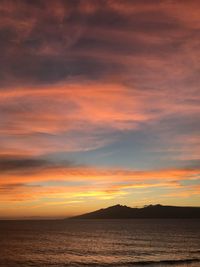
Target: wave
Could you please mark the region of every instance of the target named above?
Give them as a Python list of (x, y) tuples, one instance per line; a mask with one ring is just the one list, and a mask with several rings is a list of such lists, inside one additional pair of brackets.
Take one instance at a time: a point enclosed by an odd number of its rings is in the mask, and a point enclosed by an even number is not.
[(34, 265), (33, 261), (22, 262), (18, 261), (12, 262), (7, 261), (5, 262), (0, 262), (0, 267), (6, 267), (4, 266), (11, 267), (15, 267), (24, 266), (28, 267), (35, 266), (48, 266), (57, 267), (61, 266), (70, 267), (84, 267), (82, 266), (91, 267), (115, 267), (113, 266), (124, 267), (131, 266), (135, 267), (148, 266), (146, 267), (167, 266), (176, 266), (176, 265), (180, 266), (186, 264), (189, 266), (189, 264), (200, 262), (200, 259), (196, 259), (195, 258), (191, 259), (173, 260), (150, 261), (145, 261), (131, 262), (105, 263), (101, 263), (95, 262), (97, 263), (87, 262), (80, 262), (76, 261), (69, 263), (64, 263), (66, 264), (60, 263), (48, 262), (43, 265), (39, 265), (42, 263), (38, 263), (38, 265)]
[(99, 266), (103, 267), (116, 266), (120, 267), (129, 266), (139, 266), (137, 267), (144, 266), (167, 266), (179, 265), (190, 264), (200, 262), (200, 259), (191, 258), (193, 259), (191, 259), (187, 259), (173, 260), (169, 260), (151, 261), (147, 261), (129, 262), (124, 262), (114, 263), (102, 264), (98, 265), (98, 263), (80, 263), (80, 261), (78, 265), (75, 266)]
[(131, 266), (147, 266), (145, 265), (149, 266), (164, 265), (173, 265), (180, 264), (178, 265), (186, 264), (190, 264), (200, 262), (200, 259), (194, 258), (190, 259), (186, 259), (174, 260), (168, 260), (152, 261), (144, 261), (132, 262), (128, 262), (120, 264), (122, 266), (128, 265)]

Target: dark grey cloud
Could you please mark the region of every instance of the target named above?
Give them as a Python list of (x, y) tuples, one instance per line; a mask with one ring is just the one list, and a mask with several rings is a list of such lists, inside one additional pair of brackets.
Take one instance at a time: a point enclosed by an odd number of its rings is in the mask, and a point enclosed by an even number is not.
[[(179, 22), (179, 21), (172, 17), (164, 11), (156, 9), (152, 11), (145, 11), (141, 10), (137, 12), (133, 13), (129, 15), (117, 12), (117, 11), (110, 8), (103, 9), (99, 9), (87, 19), (90, 25), (101, 27), (107, 29), (114, 30), (129, 31), (131, 35), (136, 32), (155, 33), (161, 33), (163, 34), (170, 31), (176, 31), (182, 29), (183, 27)], [(131, 5), (134, 7), (134, 4)]]
[[(122, 64), (103, 59), (98, 56), (99, 53), (110, 53), (117, 57), (119, 55), (141, 55), (165, 56), (169, 53), (176, 53), (180, 47), (180, 43), (176, 40), (172, 40), (170, 45), (168, 44), (153, 43), (143, 40), (138, 40), (135, 34), (138, 33), (168, 35), (172, 32), (183, 30), (183, 26), (173, 17), (169, 14), (156, 8), (156, 3), (162, 3), (162, 1), (151, 1), (152, 5), (155, 5), (155, 10), (145, 11), (140, 8), (138, 12), (128, 15), (113, 8), (113, 1), (103, 1), (105, 0), (92, 1), (88, 0), (84, 1), (79, 0), (55, 1), (17, 1), (12, 0), (8, 2), (4, 0), (0, 12), (0, 54), (1, 58), (0, 67), (0, 85), (4, 86), (17, 83), (20, 84), (29, 83), (34, 84), (58, 82), (73, 77), (81, 76), (87, 79), (100, 79), (105, 76), (114, 75), (117, 73), (124, 74), (127, 72), (127, 68)], [(112, 33), (109, 37), (109, 32), (113, 31), (126, 32), (132, 40), (127, 41), (123, 41), (121, 37), (117, 35), (113, 38)], [(123, 6), (135, 7), (142, 6), (147, 2), (135, 1), (123, 1)], [(90, 30), (95, 31), (96, 28), (108, 31), (106, 39), (97, 32), (95, 36), (90, 36)], [(115, 4), (122, 4), (122, 1), (115, 1)], [(90, 50), (94, 52), (92, 56), (89, 54)]]
[(3, 172), (12, 171), (16, 171), (32, 169), (36, 169), (40, 168), (45, 167), (50, 163), (45, 160), (41, 159), (25, 158), (15, 157), (17, 158), (11, 157), (1, 157), (0, 160), (0, 171)]
[[(114, 40), (110, 39), (104, 40), (92, 38), (88, 37), (90, 36), (86, 36), (82, 38), (81, 39), (81, 40), (74, 45), (73, 50), (75, 50), (84, 52), (84, 50), (89, 51), (96, 51), (96, 52), (98, 56), (98, 52), (107, 53), (111, 53), (117, 57), (117, 55), (132, 56), (144, 56), (153, 55), (162, 56), (166, 56), (169, 52), (174, 53), (178, 51), (180, 45), (180, 41), (176, 41), (172, 42), (174, 44), (170, 47), (170, 49), (168, 44), (155, 44), (149, 45), (149, 43), (145, 43), (142, 41), (137, 39), (137, 36), (134, 40), (134, 36), (132, 37), (132, 41), (129, 43), (119, 40), (117, 43), (115, 39)], [(93, 61), (95, 67), (95, 63), (100, 65), (101, 62)], [(105, 65), (108, 64), (108, 66), (113, 64), (106, 61)], [(123, 71), (124, 73), (126, 69), (124, 65), (122, 72)]]
[(35, 157), (32, 158), (16, 156), (17, 157), (12, 156), (12, 157), (4, 155), (6, 156), (0, 156), (0, 172), (3, 173), (22, 173), (20, 174), (27, 173), (31, 173), (39, 171), (43, 169), (47, 169), (63, 167), (66, 168), (74, 166), (74, 163), (70, 161), (64, 160), (66, 161), (60, 161), (59, 163), (42, 158), (38, 157), (39, 158)]
[(9, 184), (6, 184), (0, 185), (0, 191), (2, 194), (9, 193), (16, 190), (24, 189), (25, 187), (27, 188), (31, 188), (31, 187), (35, 188), (37, 187), (41, 187), (41, 185), (35, 185), (23, 183), (13, 183)]
[(10, 68), (11, 73), (15, 78), (19, 78), (27, 82), (30, 81), (34, 83), (47, 83), (58, 82), (74, 76), (84, 76), (88, 78), (93, 79), (106, 75), (106, 73), (112, 72), (119, 71), (121, 65), (103, 63), (104, 62), (97, 62), (95, 59), (85, 58), (86, 57), (73, 59), (69, 58), (67, 59), (59, 58), (36, 56), (28, 56), (30, 57), (20, 59), (20, 63), (21, 63), (20, 67), (18, 66), (19, 62), (14, 62)]

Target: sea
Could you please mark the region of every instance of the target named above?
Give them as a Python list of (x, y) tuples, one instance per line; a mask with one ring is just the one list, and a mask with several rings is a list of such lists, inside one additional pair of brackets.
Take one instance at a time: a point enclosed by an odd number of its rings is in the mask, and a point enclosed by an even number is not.
[(95, 266), (138, 266), (161, 267), (165, 266), (184, 267), (188, 266), (193, 267), (200, 267), (200, 219), (184, 219), (180, 220), (172, 219), (124, 219), (122, 220), (48, 220), (0, 221), (0, 267), (25, 267), (36, 266), (40, 267)]

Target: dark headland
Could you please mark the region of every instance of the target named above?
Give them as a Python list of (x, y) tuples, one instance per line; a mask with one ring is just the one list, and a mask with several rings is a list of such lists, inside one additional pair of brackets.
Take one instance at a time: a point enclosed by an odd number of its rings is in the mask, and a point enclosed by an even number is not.
[(189, 219), (200, 218), (200, 207), (182, 207), (174, 206), (152, 205), (146, 206), (142, 208), (132, 208), (118, 204), (118, 205), (113, 206), (103, 209), (102, 209), (92, 212), (69, 218), (70, 219), (140, 219), (144, 218), (146, 219), (161, 218), (166, 219), (175, 218), (184, 219), (188, 218)]

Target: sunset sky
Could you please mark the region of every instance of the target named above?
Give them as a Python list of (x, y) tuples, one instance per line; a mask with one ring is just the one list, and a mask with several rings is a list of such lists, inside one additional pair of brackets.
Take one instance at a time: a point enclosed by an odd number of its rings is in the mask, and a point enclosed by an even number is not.
[(132, 207), (158, 203), (163, 204), (187, 206), (200, 206), (200, 18), (200, 0), (25, 0), (0, 0), (0, 218), (11, 218), (39, 216), (44, 217), (58, 217), (74, 215), (113, 205), (118, 203)]

